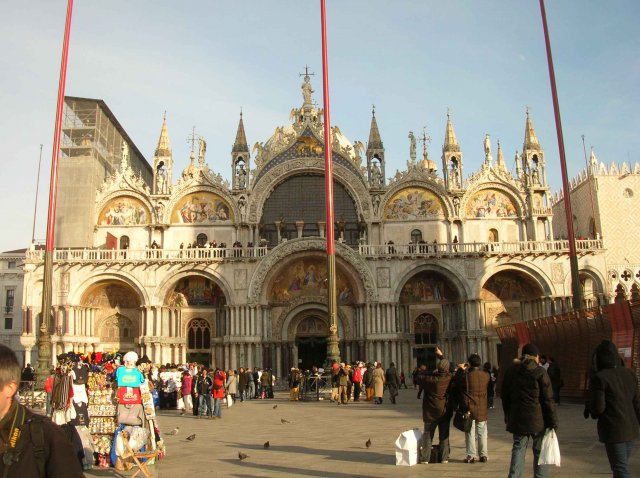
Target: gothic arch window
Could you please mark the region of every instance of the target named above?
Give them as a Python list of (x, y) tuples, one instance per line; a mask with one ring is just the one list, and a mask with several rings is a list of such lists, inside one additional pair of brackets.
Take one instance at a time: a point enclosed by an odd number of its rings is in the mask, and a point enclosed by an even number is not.
[(208, 240), (208, 236), (206, 234), (202, 233), (198, 234), (198, 235), (196, 239), (198, 246), (199, 247), (204, 247)]
[(130, 241), (129, 237), (125, 235), (124, 235), (120, 237), (120, 249), (122, 250), (129, 249)]
[(626, 300), (626, 292), (622, 284), (618, 284), (615, 290), (615, 297), (614, 301), (617, 302), (621, 302)]
[(420, 230), (416, 229), (415, 229), (411, 231), (411, 243), (415, 244), (419, 243), (422, 239), (422, 233)]
[(489, 230), (488, 238), (488, 242), (498, 242), (499, 240), (499, 234), (497, 230), (493, 228)]
[(119, 314), (116, 314), (104, 319), (101, 324), (99, 330), (101, 341), (106, 342), (127, 342), (132, 340), (132, 333), (133, 325), (132, 321), (128, 318)]
[(640, 289), (637, 284), (633, 284), (633, 285), (631, 288), (631, 300), (634, 301), (639, 301), (640, 299)]
[(415, 343), (416, 345), (429, 344), (436, 344), (438, 340), (438, 326), (437, 319), (431, 314), (425, 313), (417, 317), (414, 322), (414, 329)]
[(211, 333), (209, 323), (203, 319), (194, 319), (189, 322), (187, 334), (188, 342), (188, 349), (210, 349), (211, 345)]

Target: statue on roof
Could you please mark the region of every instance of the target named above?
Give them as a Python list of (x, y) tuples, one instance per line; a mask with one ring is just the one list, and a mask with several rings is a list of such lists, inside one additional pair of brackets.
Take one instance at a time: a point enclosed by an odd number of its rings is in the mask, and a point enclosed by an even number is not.
[(311, 96), (314, 91), (312, 88), (310, 81), (310, 77), (307, 73), (304, 77), (304, 81), (302, 87), (303, 96), (304, 104), (311, 104), (312, 100)]
[(414, 131), (410, 131), (408, 137), (410, 140), (410, 158), (412, 163), (415, 163), (416, 159), (416, 138), (413, 132)]
[(491, 158), (491, 143), (489, 134), (485, 134), (484, 144), (485, 158), (488, 160), (492, 159)]

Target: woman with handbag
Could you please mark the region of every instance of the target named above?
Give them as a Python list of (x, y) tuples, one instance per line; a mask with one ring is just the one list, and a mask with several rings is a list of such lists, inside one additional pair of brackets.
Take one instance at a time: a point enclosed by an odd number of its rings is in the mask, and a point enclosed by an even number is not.
[(468, 369), (459, 369), (456, 375), (456, 385), (462, 392), (462, 406), (470, 412), (471, 424), (470, 429), (465, 434), (466, 454), (465, 463), (488, 462), (487, 435), (488, 406), (487, 397), (488, 384), (490, 379), (489, 374), (480, 369), (482, 362), (479, 354), (471, 354), (468, 359)]

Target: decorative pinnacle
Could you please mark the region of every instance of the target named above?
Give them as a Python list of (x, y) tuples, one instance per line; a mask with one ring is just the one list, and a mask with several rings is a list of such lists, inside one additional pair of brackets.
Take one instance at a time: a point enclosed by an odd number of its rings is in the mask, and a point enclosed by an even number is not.
[(195, 126), (193, 126), (192, 129), (192, 133), (187, 139), (187, 143), (191, 143), (191, 153), (194, 153), (195, 151), (195, 144), (197, 137), (195, 133)]

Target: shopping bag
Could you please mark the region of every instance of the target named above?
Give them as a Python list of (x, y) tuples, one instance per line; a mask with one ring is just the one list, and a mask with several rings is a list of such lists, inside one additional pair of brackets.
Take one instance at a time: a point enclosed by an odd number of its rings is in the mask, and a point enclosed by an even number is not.
[(181, 397), (177, 400), (177, 410), (184, 410), (185, 408), (184, 399), (185, 398)]
[(560, 468), (561, 464), (561, 458), (558, 440), (554, 428), (547, 428), (542, 441), (541, 449), (538, 461), (538, 465), (554, 465)]
[(406, 431), (399, 435), (395, 443), (396, 465), (407, 466), (415, 466), (418, 462), (418, 451), (420, 443), (421, 443), (422, 435), (421, 431), (417, 428)]
[(227, 408), (231, 408), (233, 406), (234, 402), (234, 401), (231, 395), (229, 394), (227, 394), (226, 398)]

